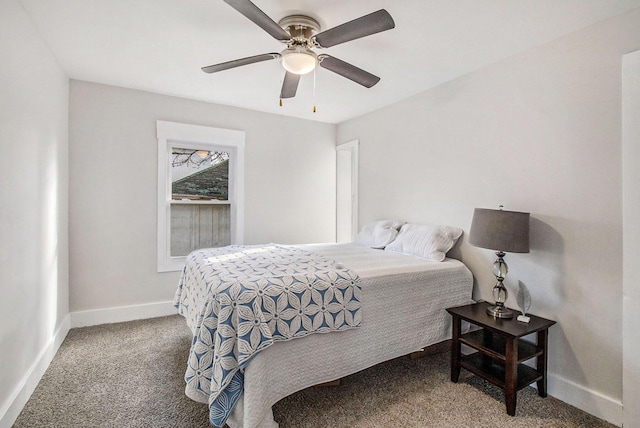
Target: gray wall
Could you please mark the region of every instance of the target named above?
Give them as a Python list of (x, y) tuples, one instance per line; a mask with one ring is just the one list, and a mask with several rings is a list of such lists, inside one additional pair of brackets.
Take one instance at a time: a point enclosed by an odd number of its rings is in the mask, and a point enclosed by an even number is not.
[[(26, 399), (21, 393), (28, 374), (37, 363), (50, 357), (47, 352), (52, 352), (54, 337), (68, 319), (68, 80), (19, 3), (13, 0), (0, 1), (0, 130), (0, 283), (0, 425), (8, 409), (7, 420), (18, 415), (21, 400)], [(18, 404), (10, 409), (12, 403)]]
[(70, 307), (72, 312), (167, 301), (173, 298), (179, 276), (178, 272), (156, 273), (157, 163), (156, 121), (161, 120), (246, 131), (245, 164), (245, 214), (244, 235), (246, 244), (270, 243), (335, 242), (335, 125), (331, 125), (133, 90), (78, 81), (70, 81), (70, 204), (71, 292)]
[[(531, 254), (507, 254), (510, 271), (506, 283), (511, 292), (508, 305), (516, 308), (515, 291), (519, 280), (529, 287), (534, 300), (530, 312), (559, 321), (550, 331), (550, 392), (620, 423), (622, 412), (622, 337), (621, 333), (622, 285), (621, 81), (621, 55), (640, 47), (640, 10), (634, 10), (440, 86), (405, 101), (338, 125), (338, 143), (360, 139), (360, 224), (383, 218), (450, 224), (469, 230), (474, 207), (496, 208), (502, 203), (507, 209), (531, 212)], [(477, 278), (475, 297), (489, 300), (495, 279), (491, 272), (493, 252), (468, 246), (465, 235), (459, 253)]]

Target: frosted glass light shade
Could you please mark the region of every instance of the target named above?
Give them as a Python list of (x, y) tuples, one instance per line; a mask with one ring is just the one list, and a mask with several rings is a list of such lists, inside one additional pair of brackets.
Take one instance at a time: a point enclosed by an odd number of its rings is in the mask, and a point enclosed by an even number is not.
[(289, 72), (299, 75), (304, 75), (314, 70), (317, 64), (317, 57), (312, 51), (298, 48), (288, 48), (281, 53), (282, 57), (282, 66)]

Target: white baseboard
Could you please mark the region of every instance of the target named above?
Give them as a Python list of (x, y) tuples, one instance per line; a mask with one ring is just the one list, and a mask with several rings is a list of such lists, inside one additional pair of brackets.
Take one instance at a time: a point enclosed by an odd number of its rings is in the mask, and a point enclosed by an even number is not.
[(0, 428), (10, 428), (17, 418), (33, 392), (71, 328), (82, 327), (103, 324), (121, 322), (172, 315), (176, 314), (177, 312), (171, 301), (147, 304), (83, 311), (70, 313), (64, 319), (47, 346), (38, 356), (8, 400), (0, 408)]
[[(148, 304), (75, 312), (70, 313), (63, 321), (47, 347), (40, 354), (28, 371), (10, 399), (0, 409), (0, 428), (10, 428), (33, 392), (61, 344), (71, 328), (152, 318), (177, 314), (172, 302), (167, 301)], [(623, 406), (621, 402), (556, 375), (548, 373), (548, 394), (588, 413), (621, 427), (623, 420)]]
[(137, 320), (173, 315), (178, 312), (171, 301), (159, 302), (146, 304), (82, 311), (71, 313), (71, 327), (73, 328)]
[(42, 350), (17, 386), (14, 392), (7, 401), (0, 408), (0, 428), (9, 428), (12, 426), (32, 394), (68, 333), (70, 329), (70, 317), (68, 314), (63, 320), (46, 347)]
[(547, 377), (548, 383), (548, 394), (579, 409), (615, 425), (621, 428), (623, 421), (623, 405), (621, 401), (612, 398), (556, 375), (549, 373)]

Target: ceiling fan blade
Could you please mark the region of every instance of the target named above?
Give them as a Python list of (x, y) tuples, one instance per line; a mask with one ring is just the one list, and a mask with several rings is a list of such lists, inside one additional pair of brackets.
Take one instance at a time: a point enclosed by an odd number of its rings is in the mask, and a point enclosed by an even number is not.
[(281, 55), (277, 53), (268, 53), (244, 58), (230, 61), (213, 65), (202, 67), (202, 71), (209, 73), (213, 73), (237, 67), (255, 63), (263, 61), (270, 60), (278, 58)]
[(379, 82), (380, 78), (372, 74), (353, 65), (331, 56), (323, 54), (318, 56), (319, 64), (322, 67), (349, 79), (365, 87), (370, 88)]
[(298, 85), (300, 79), (300, 75), (294, 74), (295, 73), (286, 72), (283, 83), (280, 96), (281, 99), (291, 98), (295, 97), (297, 91)]
[(290, 40), (291, 36), (281, 27), (253, 3), (249, 0), (223, 0), (228, 4), (249, 19), (268, 33), (277, 40), (285, 42)]
[(395, 28), (395, 23), (391, 16), (384, 8), (377, 11), (319, 33), (313, 37), (316, 43), (321, 47), (326, 48), (380, 32)]

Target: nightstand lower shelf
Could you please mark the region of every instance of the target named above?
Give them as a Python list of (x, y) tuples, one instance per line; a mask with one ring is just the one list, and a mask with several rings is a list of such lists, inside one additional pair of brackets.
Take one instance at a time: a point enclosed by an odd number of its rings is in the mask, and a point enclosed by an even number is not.
[[(505, 363), (494, 359), (488, 358), (480, 352), (476, 352), (468, 355), (462, 355), (460, 361), (460, 366), (475, 374), (483, 378), (502, 389), (506, 389), (505, 376)], [(532, 383), (541, 380), (543, 375), (538, 372), (534, 369), (528, 366), (521, 364), (517, 366), (517, 382), (515, 386), (516, 391), (528, 386)]]

